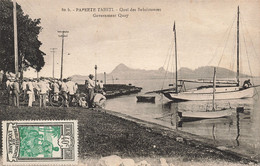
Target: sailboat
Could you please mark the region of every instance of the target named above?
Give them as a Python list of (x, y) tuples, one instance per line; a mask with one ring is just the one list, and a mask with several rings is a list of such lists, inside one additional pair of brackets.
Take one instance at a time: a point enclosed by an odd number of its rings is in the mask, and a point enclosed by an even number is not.
[[(174, 101), (195, 101), (212, 100), (213, 96), (213, 87), (211, 86), (202, 86), (194, 89), (186, 90), (185, 86), (185, 82), (200, 83), (212, 83), (212, 81), (198, 80), (178, 80), (177, 68), (177, 48), (176, 31), (175, 22), (173, 30), (174, 31), (175, 47), (175, 60), (176, 72), (175, 70), (176, 78), (176, 84), (175, 82), (176, 87), (175, 90), (164, 91), (160, 92), (167, 98)], [(218, 80), (216, 82), (217, 85), (215, 91), (215, 100), (237, 99), (249, 98), (253, 97), (255, 93), (255, 89), (250, 82), (249, 82), (247, 86), (240, 86), (239, 73), (239, 12), (239, 7), (238, 6), (237, 17), (237, 70), (236, 81), (232, 81)], [(180, 82), (180, 85), (178, 85), (178, 81)]]
[(216, 67), (214, 67), (213, 85), (213, 91), (212, 106), (212, 110), (208, 111), (204, 112), (206, 111), (200, 112), (202, 111), (195, 111), (197, 112), (192, 111), (182, 112), (178, 112), (178, 115), (181, 119), (181, 121), (191, 120), (198, 119), (210, 119), (221, 118), (231, 116), (232, 112), (231, 113), (232, 109), (231, 108), (227, 109), (226, 108), (220, 109), (221, 110), (216, 109), (215, 99), (216, 93)]

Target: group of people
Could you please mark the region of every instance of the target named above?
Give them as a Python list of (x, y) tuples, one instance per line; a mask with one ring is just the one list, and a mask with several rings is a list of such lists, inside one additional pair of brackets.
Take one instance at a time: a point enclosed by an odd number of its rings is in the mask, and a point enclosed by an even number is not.
[[(6, 82), (6, 87), (8, 95), (8, 103), (9, 105), (13, 105), (19, 107), (20, 103), (20, 97), (22, 94), (23, 101), (27, 102), (28, 106), (28, 107), (32, 107), (33, 102), (36, 101), (36, 96), (38, 96), (40, 103), (40, 107), (46, 107), (46, 101), (50, 99), (50, 95), (52, 94), (57, 95), (61, 92), (66, 100), (65, 104), (66, 103), (68, 106), (71, 101), (73, 96), (78, 92), (78, 85), (70, 80), (72, 79), (70, 78), (64, 79), (62, 80), (45, 78), (35, 79), (25, 79), (21, 81), (17, 79), (8, 78)], [(13, 99), (13, 103), (12, 101), (11, 99)]]
[(58, 79), (49, 78), (31, 79), (24, 79), (21, 81), (18, 79), (12, 78), (8, 78), (6, 82), (6, 88), (8, 95), (7, 94), (8, 105), (13, 105), (19, 107), (20, 103), (20, 97), (25, 102), (28, 107), (32, 107), (33, 103), (39, 98), (40, 107), (46, 107), (46, 102), (51, 100), (51, 96), (54, 96), (54, 100), (58, 100), (58, 96), (61, 95), (64, 99), (64, 106), (70, 107), (75, 100), (78, 105), (82, 107), (102, 107), (103, 109), (106, 100), (105, 93), (103, 87), (103, 81), (93, 80), (94, 76), (90, 73), (88, 80), (86, 80), (85, 85), (86, 89), (86, 93), (79, 93), (78, 84), (73, 82), (70, 78), (60, 80)]

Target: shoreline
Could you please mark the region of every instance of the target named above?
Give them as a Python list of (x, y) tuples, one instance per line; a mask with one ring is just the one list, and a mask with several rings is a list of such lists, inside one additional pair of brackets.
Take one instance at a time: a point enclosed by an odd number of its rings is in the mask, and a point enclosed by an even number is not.
[[(197, 162), (202, 163), (206, 162), (215, 163), (223, 162), (225, 164), (253, 164), (258, 162), (245, 156), (244, 156), (228, 151), (217, 149), (209, 139), (202, 138), (185, 132), (178, 131), (153, 123), (143, 121), (124, 114), (115, 112), (110, 110), (98, 109), (87, 109), (74, 107), (68, 108), (59, 108), (51, 107), (43, 108), (35, 107), (31, 108), (25, 107), (21, 107), (18, 111), (16, 107), (1, 105), (0, 110), (0, 121), (7, 120), (54, 120), (75, 119), (79, 121), (78, 131), (79, 133), (79, 158), (84, 163), (94, 163), (103, 156), (117, 155), (123, 158), (133, 158), (137, 161), (143, 159), (147, 159), (148, 163), (158, 161), (161, 157), (166, 158), (168, 162), (179, 163), (185, 162), (192, 163)], [(2, 143), (0, 153), (2, 154)], [(1, 132), (1, 139), (2, 137), (2, 130)]]
[(154, 132), (161, 133), (159, 132), (164, 133), (161, 135), (166, 135), (172, 138), (177, 139), (182, 139), (186, 142), (190, 142), (187, 144), (198, 144), (199, 146), (210, 147), (215, 149), (229, 154), (230, 155), (234, 155), (245, 159), (255, 163), (259, 163), (259, 161), (258, 159), (254, 159), (249, 155), (238, 153), (228, 149), (229, 148), (223, 149), (222, 149), (216, 145), (212, 139), (205, 138), (201, 136), (190, 133), (187, 132), (174, 129), (155, 122), (150, 122), (140, 119), (121, 113), (112, 111), (110, 110), (104, 110), (107, 111), (105, 112), (110, 114), (127, 120), (138, 124), (145, 127), (151, 128), (153, 131)]

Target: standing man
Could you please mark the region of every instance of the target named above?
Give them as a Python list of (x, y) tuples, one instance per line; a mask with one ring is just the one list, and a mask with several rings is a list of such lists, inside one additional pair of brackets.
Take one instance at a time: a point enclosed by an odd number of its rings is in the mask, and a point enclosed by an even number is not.
[(73, 97), (74, 97), (76, 89), (75, 84), (75, 83), (71, 81), (71, 78), (66, 79), (69, 81), (65, 84), (67, 84), (68, 92), (68, 99), (69, 105), (71, 105)]
[(95, 83), (93, 79), (94, 77), (91, 73), (89, 76), (88, 83), (88, 87), (87, 91), (89, 99), (89, 107), (92, 107), (92, 102), (94, 97), (94, 93)]
[(99, 84), (101, 91), (101, 93), (104, 93), (104, 84), (102, 80), (101, 80)]
[(33, 102), (35, 98), (34, 97), (34, 88), (32, 82), (32, 81), (30, 78), (27, 84), (28, 88), (27, 93), (29, 97), (28, 103), (28, 107), (32, 107), (32, 102)]
[(15, 106), (19, 107), (19, 97), (20, 89), (17, 77), (14, 81), (13, 86), (13, 93), (12, 91), (13, 95), (14, 105)]
[(38, 83), (39, 87), (40, 101), (40, 107), (46, 107), (46, 99), (47, 91), (49, 90), (48, 86), (44, 80), (44, 78), (41, 78), (39, 84)]
[(59, 85), (57, 80), (54, 80), (53, 86), (54, 96), (55, 94), (54, 100), (57, 101), (58, 99), (59, 89)]
[(11, 100), (12, 88), (12, 84), (14, 84), (10, 81), (9, 77), (6, 82), (7, 97), (8, 106), (9, 105), (11, 105)]
[(65, 99), (65, 106), (68, 107), (68, 93), (67, 95), (68, 91), (68, 88), (66, 82), (68, 81), (65, 79), (64, 78), (61, 84), (61, 92), (62, 94)]
[(26, 99), (26, 97), (27, 91), (26, 93), (27, 89), (27, 82), (24, 78), (22, 84), (23, 98), (24, 103)]

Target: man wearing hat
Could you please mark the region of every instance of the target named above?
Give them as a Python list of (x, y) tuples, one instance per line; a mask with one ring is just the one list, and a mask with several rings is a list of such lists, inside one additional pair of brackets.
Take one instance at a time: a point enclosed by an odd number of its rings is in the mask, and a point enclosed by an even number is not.
[(7, 78), (6, 84), (7, 96), (8, 105), (11, 105), (12, 102), (11, 101), (12, 87), (13, 82), (11, 82), (10, 78)]
[(38, 84), (39, 88), (40, 102), (40, 107), (46, 107), (46, 100), (47, 92), (49, 89), (50, 91), (49, 86), (45, 81), (44, 78), (40, 78), (40, 82)]
[(94, 93), (95, 83), (93, 79), (95, 77), (91, 74), (89, 75), (88, 84), (88, 89), (87, 89), (89, 100), (89, 107), (92, 107), (92, 102), (94, 97)]
[(68, 92), (67, 79), (63, 79), (61, 85), (61, 92), (63, 96), (65, 99), (65, 106), (68, 107), (69, 106), (68, 103)]
[(22, 84), (23, 100), (25, 101), (26, 100), (27, 88), (27, 80), (25, 79), (23, 79)]
[(14, 106), (20, 107), (19, 106), (19, 97), (20, 89), (17, 77), (14, 81), (13, 86), (13, 90), (12, 95), (13, 93)]
[(27, 82), (28, 89), (27, 90), (28, 98), (29, 96), (28, 103), (28, 107), (32, 107), (32, 104), (35, 99), (34, 88), (32, 83), (32, 79), (28, 79), (30, 80)]
[(70, 77), (68, 78), (67, 79), (67, 84), (66, 82), (68, 93), (68, 101), (70, 106), (72, 104), (72, 100), (75, 94), (76, 89), (74, 81), (73, 83), (71, 77)]

